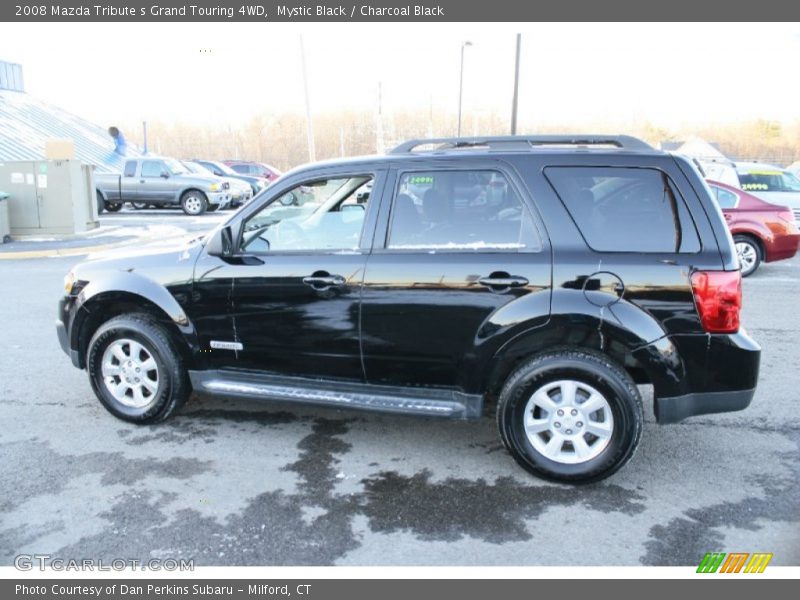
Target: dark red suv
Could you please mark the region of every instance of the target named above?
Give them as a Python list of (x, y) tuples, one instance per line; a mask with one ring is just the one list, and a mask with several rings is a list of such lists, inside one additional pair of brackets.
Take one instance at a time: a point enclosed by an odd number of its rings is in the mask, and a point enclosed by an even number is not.
[(714, 197), (721, 208), (734, 240), (742, 271), (742, 276), (747, 277), (756, 271), (762, 261), (769, 262), (787, 259), (794, 257), (800, 245), (800, 232), (792, 212), (788, 207), (772, 204), (758, 198), (742, 190), (720, 182), (707, 180)]

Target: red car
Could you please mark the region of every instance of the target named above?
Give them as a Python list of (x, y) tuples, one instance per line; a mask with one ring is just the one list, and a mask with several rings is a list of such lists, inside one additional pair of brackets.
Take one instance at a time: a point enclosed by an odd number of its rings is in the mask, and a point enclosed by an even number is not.
[(797, 252), (800, 245), (800, 232), (791, 210), (787, 207), (768, 203), (742, 190), (720, 182), (707, 180), (714, 197), (721, 208), (733, 237), (741, 266), (742, 277), (746, 277), (756, 271), (762, 261), (769, 262), (792, 258)]
[(229, 166), (238, 173), (245, 175), (258, 177), (271, 182), (278, 178), (281, 173), (278, 169), (270, 165), (263, 163), (250, 161), (232, 160), (228, 160), (223, 163)]

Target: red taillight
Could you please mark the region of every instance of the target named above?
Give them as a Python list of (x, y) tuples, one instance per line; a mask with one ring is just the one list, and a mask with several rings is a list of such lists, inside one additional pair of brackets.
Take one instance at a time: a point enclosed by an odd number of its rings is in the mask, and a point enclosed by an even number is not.
[(739, 330), (740, 320), (740, 312), (742, 301), (741, 275), (740, 271), (697, 271), (692, 274), (691, 279), (695, 302), (704, 330), (709, 333), (735, 333)]

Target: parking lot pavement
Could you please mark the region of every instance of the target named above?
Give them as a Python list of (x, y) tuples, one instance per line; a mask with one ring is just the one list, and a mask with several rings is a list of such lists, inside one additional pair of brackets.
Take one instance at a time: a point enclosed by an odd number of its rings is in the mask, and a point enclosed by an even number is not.
[(52, 322), (63, 276), (75, 258), (0, 262), (0, 274), (11, 285), (0, 306), (4, 350), (0, 355), (0, 564), (11, 564), (18, 553), (44, 553), (63, 558), (194, 558), (197, 565), (282, 564), (697, 565), (706, 551), (774, 552), (773, 564), (800, 565), (800, 368), (800, 323), (796, 314), (800, 259), (766, 266), (745, 282), (744, 324), (763, 347), (761, 378), (754, 404), (745, 412), (695, 418), (673, 426), (656, 426), (652, 417), (652, 398), (646, 394), (647, 422), (638, 454), (624, 469), (605, 482), (579, 488), (545, 483), (525, 474), (502, 448), (491, 416), (475, 422), (450, 422), (253, 402), (192, 399), (178, 417), (158, 426), (135, 427), (112, 418), (94, 399), (85, 373), (73, 368), (58, 346)]

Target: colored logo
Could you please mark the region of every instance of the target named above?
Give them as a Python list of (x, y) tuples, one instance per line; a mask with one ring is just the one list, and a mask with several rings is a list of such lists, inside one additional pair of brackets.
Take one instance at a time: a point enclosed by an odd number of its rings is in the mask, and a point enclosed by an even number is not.
[(773, 556), (773, 553), (706, 553), (697, 569), (696, 573), (763, 573)]

